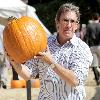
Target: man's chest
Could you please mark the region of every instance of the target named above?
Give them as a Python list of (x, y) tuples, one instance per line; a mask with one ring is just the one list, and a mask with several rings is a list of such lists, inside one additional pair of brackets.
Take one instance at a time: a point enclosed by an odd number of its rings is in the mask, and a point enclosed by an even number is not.
[(55, 50), (51, 50), (52, 56), (54, 58), (55, 62), (56, 62), (63, 66), (63, 67), (67, 67), (69, 62), (71, 59), (71, 57), (73, 53), (73, 48), (62, 48)]

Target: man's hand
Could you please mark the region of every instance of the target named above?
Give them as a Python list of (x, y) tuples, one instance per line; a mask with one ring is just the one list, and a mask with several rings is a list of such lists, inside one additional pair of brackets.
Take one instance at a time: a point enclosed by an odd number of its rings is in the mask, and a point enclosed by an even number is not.
[(50, 65), (53, 63), (54, 63), (54, 61), (49, 49), (48, 45), (47, 48), (44, 52), (39, 52), (39, 55), (38, 55), (33, 58), (40, 58), (41, 59)]

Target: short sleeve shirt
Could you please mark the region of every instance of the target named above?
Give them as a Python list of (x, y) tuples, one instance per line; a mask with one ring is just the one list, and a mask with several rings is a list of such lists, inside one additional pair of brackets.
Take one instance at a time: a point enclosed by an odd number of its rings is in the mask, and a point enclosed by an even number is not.
[(75, 36), (77, 35), (74, 35), (72, 39), (69, 42), (65, 43), (62, 47), (57, 41), (57, 35), (53, 35), (49, 37), (48, 41), (48, 45), (53, 58), (54, 58), (55, 62), (56, 62), (61, 65), (61, 66), (65, 68), (73, 71), (77, 78), (79, 82), (79, 85), (75, 87), (73, 87), (68, 83), (66, 82), (57, 75), (50, 67), (51, 66), (45, 63), (40, 59), (31, 59), (30, 61), (26, 62), (26, 64), (30, 70), (31, 76), (35, 77), (37, 74), (38, 73), (39, 73), (39, 77), (41, 84), (40, 92), (38, 100), (84, 100), (85, 94), (84, 83), (87, 77), (89, 68), (89, 65), (91, 65), (92, 61), (93, 58), (89, 48), (87, 44), (80, 39)]

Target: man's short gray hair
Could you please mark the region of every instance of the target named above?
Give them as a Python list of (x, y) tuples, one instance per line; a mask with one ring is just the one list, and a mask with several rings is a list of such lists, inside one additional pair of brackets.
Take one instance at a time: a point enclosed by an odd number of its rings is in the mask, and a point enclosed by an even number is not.
[(66, 3), (62, 5), (61, 5), (57, 12), (56, 16), (55, 21), (59, 21), (61, 14), (67, 11), (74, 11), (75, 12), (77, 16), (78, 22), (80, 21), (80, 16), (79, 7), (78, 7), (71, 3)]

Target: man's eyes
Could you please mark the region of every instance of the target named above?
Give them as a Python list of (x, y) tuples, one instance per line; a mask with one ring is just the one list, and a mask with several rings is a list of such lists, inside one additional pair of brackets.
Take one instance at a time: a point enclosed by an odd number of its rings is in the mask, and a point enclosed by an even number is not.
[(64, 22), (70, 23), (68, 22), (73, 23), (77, 23), (78, 21), (71, 19), (64, 19)]

